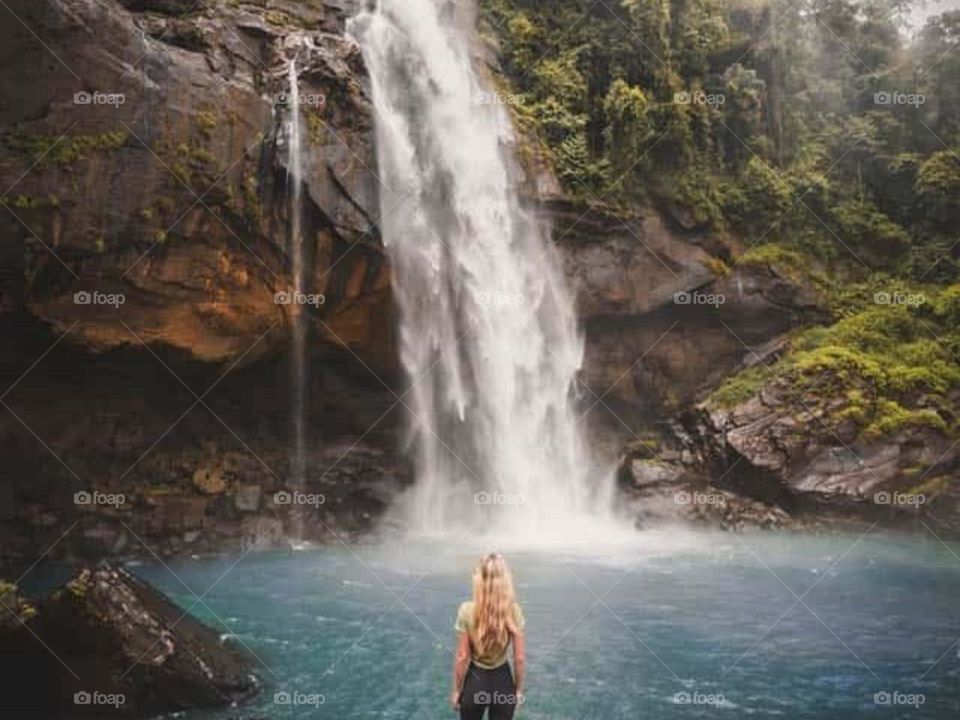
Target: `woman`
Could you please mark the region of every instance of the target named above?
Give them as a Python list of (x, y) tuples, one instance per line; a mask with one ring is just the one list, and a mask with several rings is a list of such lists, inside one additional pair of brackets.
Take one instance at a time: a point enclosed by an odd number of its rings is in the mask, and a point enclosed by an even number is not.
[[(454, 682), (450, 700), (453, 710), (459, 710), (461, 720), (482, 720), (489, 708), (489, 720), (511, 720), (517, 705), (522, 702), (525, 669), (524, 618), (519, 605), (515, 602), (512, 578), (506, 562), (499, 554), (488, 554), (481, 559), (473, 574), (473, 600), (460, 604), (456, 620), (457, 644), (454, 662)], [(513, 648), (515, 680), (506, 658), (511, 644)]]

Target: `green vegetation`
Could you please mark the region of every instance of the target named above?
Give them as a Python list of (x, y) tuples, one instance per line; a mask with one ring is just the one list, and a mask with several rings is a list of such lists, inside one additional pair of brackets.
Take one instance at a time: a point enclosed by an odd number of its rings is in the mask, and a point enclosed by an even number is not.
[(708, 399), (710, 406), (722, 409), (731, 408), (750, 399), (754, 395), (776, 375), (765, 366), (761, 364), (749, 368), (727, 379), (712, 393)]
[(328, 128), (319, 115), (314, 112), (309, 112), (305, 114), (308, 127), (308, 134), (311, 144), (316, 145), (321, 145), (326, 140), (328, 132)]
[(24, 623), (37, 616), (38, 612), (36, 606), (32, 603), (19, 595), (19, 589), (17, 585), (11, 582), (0, 579), (0, 599), (9, 611), (11, 612)]
[(912, 40), (898, 30), (898, 20), (909, 11), (910, 0), (815, 0), (811, 7), (783, 0), (759, 3), (748, 0), (622, 0), (594, 5), (578, 0), (559, 0), (546, 12), (537, 0), (488, 0), (483, 3), (484, 33), (499, 45), (505, 84), (519, 98), (512, 106), (519, 124), (540, 140), (570, 194), (588, 203), (599, 200), (627, 209), (645, 201), (683, 208), (697, 226), (736, 230), (753, 244), (781, 243), (830, 262), (842, 256), (854, 275), (880, 270), (948, 283), (959, 278), (956, 253), (948, 253), (960, 214), (960, 116), (960, 56), (950, 52), (960, 39), (960, 10), (937, 16)]
[(816, 0), (801, 5), (788, 0), (618, 0), (594, 5), (582, 0), (557, 0), (546, 13), (538, 0), (485, 0), (482, 4), (483, 33), (500, 48), (503, 85), (519, 98), (511, 107), (519, 127), (550, 157), (569, 196), (585, 205), (602, 202), (620, 213), (653, 203), (692, 228), (726, 232), (741, 240), (745, 253), (723, 255), (717, 274), (759, 266), (814, 289), (823, 302), (826, 324), (796, 333), (773, 368), (755, 365), (722, 383), (707, 400), (712, 407), (731, 407), (753, 396), (776, 376), (831, 423), (855, 423), (866, 435), (883, 435), (911, 425), (958, 433), (958, 422), (951, 408), (960, 389), (960, 335), (956, 329), (960, 274), (960, 55), (952, 51), (960, 40), (960, 10), (933, 17), (913, 37), (899, 29), (913, 0)]
[(201, 133), (204, 137), (209, 138), (217, 127), (218, 123), (216, 114), (210, 111), (199, 111), (196, 116), (196, 123)]
[[(56, 208), (60, 206), (59, 196), (52, 194), (45, 197), (40, 197), (18, 194), (9, 201), (9, 204), (18, 209)], [(8, 204), (7, 200), (3, 200), (3, 204)]]
[(11, 134), (4, 138), (4, 144), (14, 153), (24, 156), (31, 164), (35, 163), (42, 168), (51, 165), (67, 166), (101, 152), (108, 152), (118, 149), (126, 144), (128, 137), (125, 130), (94, 135), (52, 136), (42, 135)]
[(960, 284), (944, 289), (931, 288), (909, 295), (891, 295), (897, 298), (912, 298), (912, 303), (886, 302), (848, 315), (832, 325), (810, 328), (797, 334), (790, 342), (790, 350), (775, 365), (756, 365), (725, 381), (708, 399), (709, 406), (726, 409), (744, 401), (768, 383), (779, 383), (797, 403), (796, 409), (822, 412), (828, 423), (854, 422), (866, 436), (881, 436), (909, 426), (931, 428), (950, 434), (960, 431), (952, 398), (960, 389), (960, 327), (957, 323), (960, 306)]
[[(75, 578), (66, 584), (66, 589), (74, 599), (80, 600), (85, 597), (89, 589), (84, 577), (80, 576)], [(58, 591), (59, 593), (63, 591)]]
[(282, 28), (297, 27), (305, 29), (312, 30), (313, 28), (307, 19), (282, 10), (275, 10), (268, 10), (265, 14), (265, 19), (270, 24)]

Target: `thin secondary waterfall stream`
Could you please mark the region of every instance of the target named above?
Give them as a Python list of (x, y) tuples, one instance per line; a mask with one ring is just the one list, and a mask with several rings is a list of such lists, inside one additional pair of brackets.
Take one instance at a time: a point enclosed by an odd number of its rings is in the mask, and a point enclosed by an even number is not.
[[(302, 224), (303, 209), (302, 204), (303, 154), (302, 141), (302, 123), (299, 104), (299, 85), (296, 61), (291, 59), (288, 66), (288, 114), (285, 126), (288, 157), (287, 162), (287, 179), (289, 198), (289, 242), (290, 272), (293, 282), (290, 309), (292, 317), (291, 382), (291, 416), (293, 435), (290, 481), (293, 488), (302, 489), (306, 470), (305, 426), (306, 418), (306, 321), (304, 305), (300, 302), (304, 289), (304, 250)], [(302, 530), (297, 529), (297, 540), (302, 536)]]
[(403, 504), (403, 520), (415, 531), (444, 533), (482, 522), (483, 526), (539, 539), (569, 534), (572, 524), (607, 516), (606, 479), (591, 476), (591, 465), (571, 398), (583, 352), (573, 305), (545, 226), (520, 204), (510, 153), (515, 141), (506, 108), (490, 101), (470, 56), (471, 36), (452, 4), (443, 0), (382, 0), (350, 21), (349, 30), (361, 45), (372, 83), (381, 196), (381, 230), (392, 268), (395, 294), (400, 309), (400, 354), (410, 383), (404, 401), (409, 411), (418, 482)]

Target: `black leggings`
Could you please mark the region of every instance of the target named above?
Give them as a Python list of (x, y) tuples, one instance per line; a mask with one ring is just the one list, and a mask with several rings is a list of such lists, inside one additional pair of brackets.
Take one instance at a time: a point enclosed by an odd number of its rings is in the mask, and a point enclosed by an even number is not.
[(480, 668), (471, 662), (468, 670), (461, 695), (460, 720), (483, 720), (485, 713), (489, 707), (489, 720), (512, 720), (516, 707), (516, 690), (510, 666), (506, 662), (497, 668), (491, 670)]

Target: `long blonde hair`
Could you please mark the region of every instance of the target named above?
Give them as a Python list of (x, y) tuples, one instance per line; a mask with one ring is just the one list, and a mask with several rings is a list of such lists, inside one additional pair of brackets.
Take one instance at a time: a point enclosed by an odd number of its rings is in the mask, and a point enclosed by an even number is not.
[(474, 572), (473, 582), (475, 649), (479, 654), (483, 655), (505, 649), (511, 637), (517, 630), (514, 613), (515, 596), (511, 572), (504, 558), (498, 554), (492, 553), (482, 557)]

